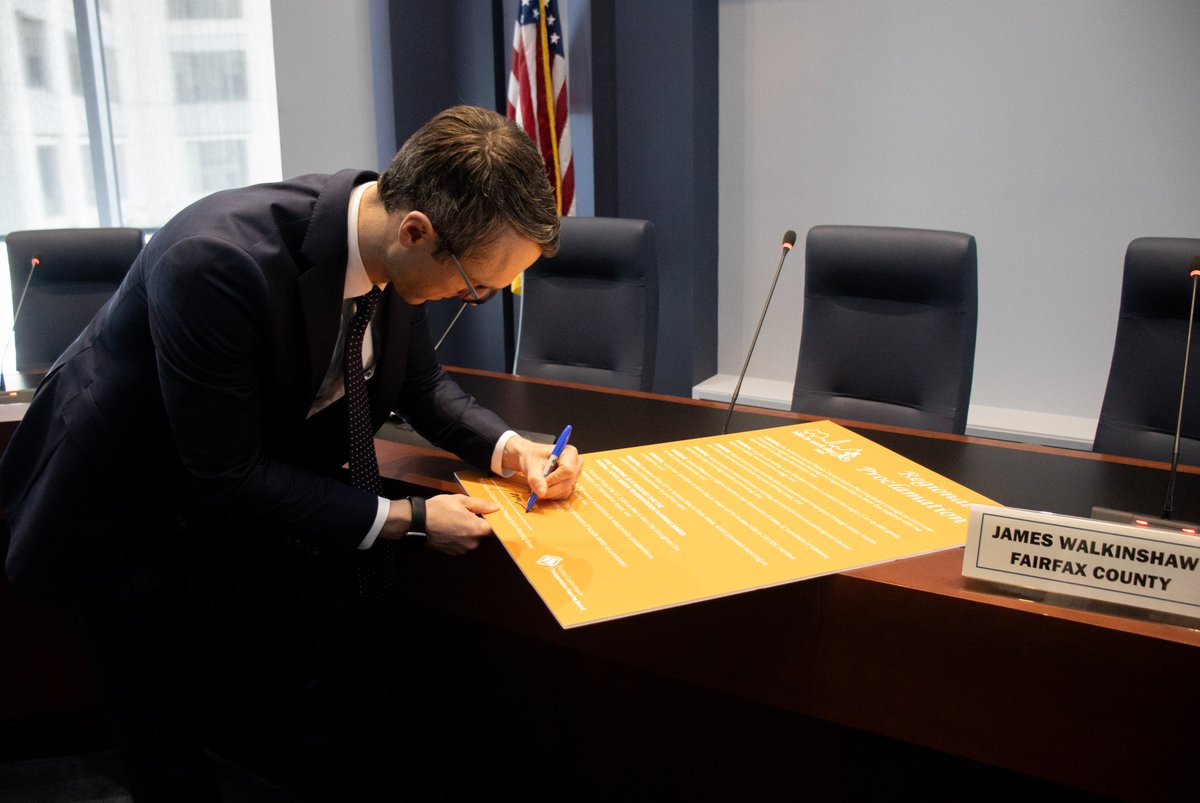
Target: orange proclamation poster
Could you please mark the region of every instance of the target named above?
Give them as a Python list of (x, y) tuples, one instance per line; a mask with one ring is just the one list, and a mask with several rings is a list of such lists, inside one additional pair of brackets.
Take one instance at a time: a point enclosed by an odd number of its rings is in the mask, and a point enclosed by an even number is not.
[(530, 513), (524, 512), (529, 491), (520, 477), (513, 481), (466, 471), (456, 476), (468, 494), (497, 501), (502, 509), (487, 516), (493, 530), (562, 627), (567, 628), (809, 578), (966, 544), (970, 503), (995, 503), (831, 421), (817, 422), (586, 454), (583, 475), (572, 498), (558, 502), (539, 501)]

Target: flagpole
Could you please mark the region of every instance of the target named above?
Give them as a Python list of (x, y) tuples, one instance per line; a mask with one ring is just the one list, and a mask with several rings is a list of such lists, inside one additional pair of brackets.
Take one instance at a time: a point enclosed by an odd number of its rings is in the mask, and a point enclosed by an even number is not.
[(545, 79), (546, 108), (549, 127), (549, 133), (554, 169), (556, 196), (556, 204), (560, 217), (563, 213), (561, 168), (558, 152), (558, 135), (555, 116), (555, 102), (548, 33), (549, 23), (546, 16), (545, 0), (539, 0), (539, 22), (538, 27), (541, 44), (542, 63)]

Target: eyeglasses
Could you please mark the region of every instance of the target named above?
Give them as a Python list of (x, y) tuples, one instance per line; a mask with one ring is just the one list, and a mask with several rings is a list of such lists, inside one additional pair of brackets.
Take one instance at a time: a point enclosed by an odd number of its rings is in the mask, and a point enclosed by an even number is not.
[(470, 295), (470, 298), (461, 298), (464, 303), (477, 306), (485, 303), (490, 300), (496, 295), (498, 291), (494, 289), (488, 289), (482, 296), (478, 293), (462, 266), (459, 260), (452, 251), (450, 254), (458, 271), (464, 282)]
[(434, 346), (435, 352), (440, 347), (467, 305), (476, 306), (483, 304), (492, 299), (499, 292), (494, 289), (488, 289), (483, 295), (479, 294), (454, 253), (450, 252), (451, 257), (469, 293), (469, 297), (460, 297), (462, 304), (445, 330)]

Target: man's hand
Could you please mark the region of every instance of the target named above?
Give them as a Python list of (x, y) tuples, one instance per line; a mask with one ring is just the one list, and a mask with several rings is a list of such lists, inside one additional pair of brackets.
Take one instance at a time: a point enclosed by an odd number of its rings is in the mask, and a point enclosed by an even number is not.
[(574, 446), (568, 444), (563, 451), (553, 472), (547, 477), (541, 476), (552, 452), (552, 445), (535, 443), (519, 435), (513, 435), (505, 445), (502, 461), (503, 468), (521, 472), (525, 477), (531, 491), (541, 499), (565, 499), (571, 495), (582, 472), (583, 460)]
[[(496, 503), (463, 495), (443, 494), (426, 499), (426, 523), (427, 545), (431, 548), (449, 555), (461, 555), (477, 547), (482, 540), (492, 534), (491, 526), (481, 516), (500, 509)], [(391, 501), (387, 519), (379, 537), (401, 539), (411, 527), (411, 506), (406, 499)]]

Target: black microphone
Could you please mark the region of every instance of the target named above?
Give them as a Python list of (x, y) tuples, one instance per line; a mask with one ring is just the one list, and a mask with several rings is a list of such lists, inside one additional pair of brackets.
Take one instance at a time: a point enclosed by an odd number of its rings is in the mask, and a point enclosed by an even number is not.
[(0, 392), (6, 392), (5, 376), (3, 369), (8, 350), (15, 336), (15, 330), (34, 271), (40, 264), (39, 256), (33, 256), (30, 260), (30, 269), (26, 279), (19, 299), (13, 315), (12, 328), (7, 337), (2, 350), (0, 350)]
[(781, 255), (775, 275), (744, 362), (741, 372), (732, 395), (727, 414), (722, 430), (722, 434), (726, 433), (733, 410), (735, 405), (758, 337), (777, 283), (781, 273), (783, 263), (787, 255), (794, 247), (796, 239), (796, 233), (788, 229), (783, 238)]
[(1197, 284), (1200, 279), (1200, 255), (1192, 259), (1189, 274), (1192, 280), (1192, 289), (1176, 425), (1165, 501), (1161, 518), (1096, 506), (1092, 510), (1092, 518), (1144, 526), (1151, 526), (1176, 530), (1189, 534), (1200, 532), (1200, 524), (1175, 521), (1173, 517), (1174, 495), (1179, 457), (1184, 408), (1184, 400), (1187, 380), (1197, 293)]

